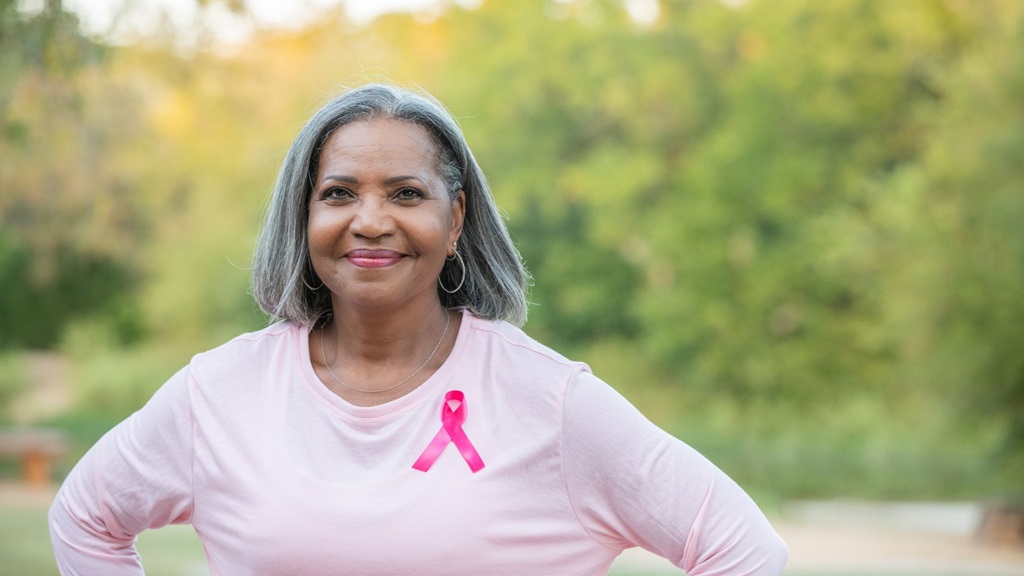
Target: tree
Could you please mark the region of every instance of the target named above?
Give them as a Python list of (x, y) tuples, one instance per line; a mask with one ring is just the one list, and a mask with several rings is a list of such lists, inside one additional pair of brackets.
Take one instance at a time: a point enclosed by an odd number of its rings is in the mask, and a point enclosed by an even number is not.
[[(898, 10), (878, 1), (844, 0), (833, 2), (749, 3), (735, 11), (719, 36), (718, 75), (721, 91), (714, 125), (691, 146), (668, 186), (672, 190), (649, 216), (655, 255), (641, 305), (650, 350), (682, 373), (688, 385), (756, 404), (790, 402), (825, 413), (851, 395), (884, 391), (895, 355), (893, 338), (877, 330), (882, 308), (877, 283), (885, 250), (874, 217), (877, 188), (873, 182), (914, 159), (923, 142), (917, 108), (934, 101), (927, 73), (942, 57), (949, 13), (929, 2), (902, 3)], [(927, 31), (923, 40), (907, 37), (901, 18), (909, 12), (916, 29)]]
[(108, 51), (79, 34), (77, 19), (56, 0), (47, 1), (36, 14), (20, 13), (17, 2), (2, 0), (0, 4), (0, 231), (0, 284), (5, 287), (0, 309), (0, 347), (55, 345), (65, 324), (87, 315), (111, 315), (117, 337), (130, 339), (138, 335), (127, 296), (135, 284), (127, 260), (139, 230), (133, 204), (127, 196), (128, 181), (111, 172), (112, 159), (107, 156), (112, 135), (125, 129), (114, 118), (129, 120), (132, 108), (116, 90), (108, 91), (97, 79)]
[(1024, 235), (1020, 232), (1024, 216), (1024, 79), (1024, 12), (1018, 2), (992, 0), (976, 3), (962, 13), (972, 41), (941, 76), (942, 106), (935, 110), (929, 126), (929, 139), (919, 164), (898, 177), (893, 187), (903, 203), (901, 210), (890, 211), (893, 232), (901, 239), (902, 249), (892, 253), (891, 268), (887, 270), (890, 322), (899, 334), (905, 363), (902, 375), (912, 387), (930, 389), (956, 399), (951, 407), (960, 423), (999, 426), (999, 441), (993, 453), (1014, 497), (1024, 499), (1024, 326)]

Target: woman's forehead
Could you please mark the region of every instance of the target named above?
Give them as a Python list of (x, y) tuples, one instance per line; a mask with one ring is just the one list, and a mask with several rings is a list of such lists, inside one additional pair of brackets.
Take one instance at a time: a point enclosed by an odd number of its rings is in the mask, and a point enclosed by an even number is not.
[(350, 123), (337, 128), (328, 138), (321, 150), (321, 162), (332, 160), (337, 161), (354, 160), (384, 156), (399, 160), (423, 160), (435, 164), (437, 156), (437, 147), (433, 138), (425, 128), (417, 124), (393, 119), (370, 119)]

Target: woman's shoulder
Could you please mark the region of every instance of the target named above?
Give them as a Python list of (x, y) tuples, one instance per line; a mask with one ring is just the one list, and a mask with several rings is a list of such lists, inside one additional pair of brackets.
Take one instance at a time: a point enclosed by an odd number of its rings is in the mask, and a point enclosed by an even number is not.
[(476, 346), (486, 346), (493, 353), (500, 351), (504, 355), (529, 364), (546, 364), (553, 367), (558, 366), (571, 370), (590, 371), (585, 363), (572, 360), (529, 335), (522, 329), (506, 321), (482, 319), (467, 312), (465, 316), (470, 323), (471, 336)]
[(255, 366), (288, 358), (294, 355), (286, 353), (293, 349), (303, 328), (289, 321), (281, 321), (268, 326), (260, 330), (241, 334), (216, 347), (193, 356), (190, 365), (193, 369), (215, 369), (221, 367)]

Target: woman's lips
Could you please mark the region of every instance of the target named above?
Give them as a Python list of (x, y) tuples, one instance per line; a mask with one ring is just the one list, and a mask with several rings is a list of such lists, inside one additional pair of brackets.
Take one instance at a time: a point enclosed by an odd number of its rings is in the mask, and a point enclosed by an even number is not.
[(351, 251), (345, 255), (353, 265), (365, 268), (380, 268), (390, 266), (398, 262), (403, 257), (401, 253), (388, 250), (370, 250), (360, 249)]

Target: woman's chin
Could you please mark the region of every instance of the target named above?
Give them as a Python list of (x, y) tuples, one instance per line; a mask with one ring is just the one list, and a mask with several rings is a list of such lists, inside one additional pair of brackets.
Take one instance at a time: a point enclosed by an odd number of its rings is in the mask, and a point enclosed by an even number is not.
[(349, 287), (342, 293), (335, 293), (333, 300), (337, 311), (338, 305), (343, 310), (350, 310), (354, 311), (363, 310), (382, 310), (393, 309), (407, 305), (419, 298), (431, 297), (436, 298), (436, 292), (431, 293), (420, 296), (415, 296), (407, 290), (399, 290), (392, 286), (381, 284), (365, 284), (358, 287)]

